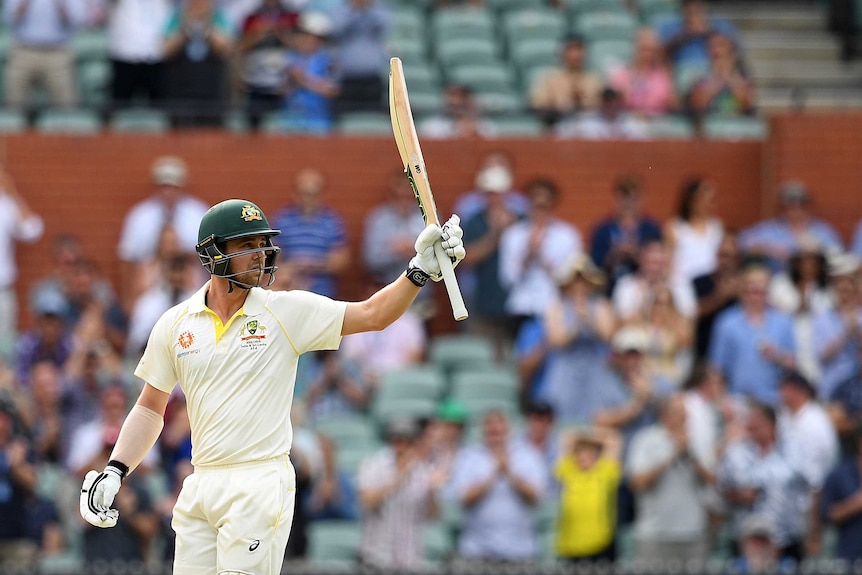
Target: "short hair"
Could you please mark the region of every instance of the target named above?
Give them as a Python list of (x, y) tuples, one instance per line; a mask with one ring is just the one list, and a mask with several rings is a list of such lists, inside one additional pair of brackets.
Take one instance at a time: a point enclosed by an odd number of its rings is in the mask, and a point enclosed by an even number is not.
[(550, 192), (555, 201), (560, 197), (560, 191), (558, 186), (552, 179), (545, 177), (541, 177), (531, 180), (525, 187), (528, 196), (536, 189), (541, 188)]
[(750, 404), (750, 412), (754, 412), (756, 411), (762, 414), (770, 423), (774, 427), (776, 426), (777, 420), (776, 410), (771, 406), (765, 403), (758, 401), (752, 401)]

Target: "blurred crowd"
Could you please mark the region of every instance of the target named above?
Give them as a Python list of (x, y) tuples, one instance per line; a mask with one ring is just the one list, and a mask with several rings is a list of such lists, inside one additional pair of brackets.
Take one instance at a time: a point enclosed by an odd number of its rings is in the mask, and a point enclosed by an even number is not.
[[(76, 43), (76, 35), (97, 29), (107, 34), (109, 66), (106, 116), (128, 107), (165, 109), (174, 126), (224, 126), (227, 110), (239, 109), (253, 131), (266, 121), (287, 132), (318, 134), (332, 132), (340, 116), (355, 112), (386, 112), (388, 58), (402, 53), (389, 45), (398, 5), (376, 0), (158, 0), (143, 5), (135, 0), (9, 0), (2, 10), (11, 38), (5, 81), (5, 105), (26, 110), (41, 105), (70, 109), (81, 105), (84, 75), (100, 73), (75, 60), (78, 53), (96, 48)], [(737, 32), (729, 22), (709, 14), (704, 0), (667, 0), (661, 7), (670, 11), (650, 20), (638, 16), (625, 36), (608, 42), (594, 41), (581, 32), (567, 31), (560, 40), (556, 66), (542, 57), (541, 65), (516, 70), (525, 95), (508, 112), (532, 111), (557, 138), (650, 138), (649, 120), (670, 115), (687, 116), (698, 124), (707, 114), (748, 115), (755, 113), (754, 87), (748, 75)], [(458, 80), (453, 67), (431, 58), (430, 64), (441, 67), (444, 94), (440, 106), (416, 107), (423, 120), (419, 131), (426, 137), (495, 137), (495, 128), (488, 116), (494, 109), (475, 93), (475, 87)], [(491, 14), (495, 7), (481, 0), (427, 2), (425, 19), (430, 22), (434, 12), (462, 10)], [(642, 15), (656, 0), (609, 3), (608, 7)], [(533, 3), (528, 6), (555, 10), (561, 23), (566, 19), (567, 1), (551, 0), (545, 5)], [(414, 69), (407, 63), (408, 84), (427, 68)], [(44, 88), (41, 97), (33, 90), (38, 84)], [(593, 8), (601, 13), (606, 8), (596, 2)], [(439, 58), (444, 46), (432, 47)], [(597, 59), (611, 63), (596, 67)]]
[[(852, 562), (862, 558), (862, 379), (860, 373), (862, 322), (862, 222), (852, 238), (843, 238), (816, 214), (816, 182), (787, 181), (780, 188), (775, 216), (738, 231), (727, 227), (715, 211), (721, 191), (710, 178), (680, 180), (677, 209), (667, 221), (656, 221), (644, 209), (649, 193), (635, 175), (622, 174), (613, 186), (614, 212), (583, 231), (555, 214), (562, 198), (556, 182), (539, 177), (518, 190), (511, 158), (495, 151), (482, 158), (473, 189), (460, 194), (453, 212), (460, 214), (468, 255), (458, 271), (471, 316), (456, 335), (489, 342), (496, 374), (512, 373), (518, 397), (510, 407), (501, 401), (506, 386), (491, 381), (470, 405), (464, 396), (436, 397), (432, 413), (374, 411), (376, 395), (389, 375), (430, 364), (429, 321), (437, 312), (432, 288), (426, 288), (410, 311), (382, 332), (347, 336), (338, 351), (301, 356), (295, 391), (293, 452), (300, 496), (288, 556), (306, 557), (309, 531), (319, 520), (343, 520), (361, 524), (360, 559), (367, 564), (405, 569), (423, 565), (423, 527), (436, 518), (452, 527), (453, 559), (529, 563), (548, 554), (567, 562), (613, 560), (622, 555), (645, 560), (731, 558), (743, 573), (825, 555)], [(121, 519), (116, 529), (93, 529), (77, 516), (78, 487), (86, 470), (103, 468), (125, 415), (142, 384), (131, 375), (160, 313), (191, 295), (207, 279), (194, 251), (199, 220), (208, 206), (187, 191), (188, 167), (179, 157), (161, 157), (152, 166), (152, 195), (136, 203), (125, 216), (116, 253), (121, 268), (116, 286), (100, 272), (78, 236), (46, 230), (5, 172), (0, 172), (0, 250), (2, 365), (0, 372), (0, 560), (170, 560), (172, 548), (171, 509), (183, 479), (190, 471), (191, 438), (182, 393), (175, 389), (160, 440), (116, 500)], [(282, 253), (274, 289), (305, 289), (336, 298), (353, 253), (363, 268), (368, 293), (402, 273), (423, 223), (407, 180), (397, 172), (380, 182), (387, 199), (369, 209), (361, 242), (350, 246), (339, 210), (327, 196), (327, 179), (315, 169), (302, 169), (292, 184), (294, 198), (270, 215)], [(27, 301), (16, 302), (15, 245), (50, 237), (51, 272), (26, 288)], [(365, 422), (373, 432), (373, 448), (349, 464), (346, 444), (358, 434), (338, 437), (323, 430), (346, 421)], [(405, 379), (400, 396), (418, 394), (420, 382)], [(17, 333), (18, 313), (32, 326)]]

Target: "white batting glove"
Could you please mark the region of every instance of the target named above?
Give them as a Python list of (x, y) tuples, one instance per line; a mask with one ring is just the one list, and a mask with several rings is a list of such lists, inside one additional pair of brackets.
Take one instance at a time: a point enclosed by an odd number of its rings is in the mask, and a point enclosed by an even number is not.
[(97, 527), (108, 528), (116, 525), (119, 514), (117, 510), (110, 508), (120, 488), (123, 475), (119, 468), (109, 465), (100, 473), (92, 469), (87, 473), (83, 483), (80, 498), (80, 513), (87, 522)]
[(441, 270), (434, 251), (434, 245), (437, 241), (441, 241), (446, 254), (451, 258), (454, 268), (463, 260), (466, 254), (462, 239), (463, 231), (460, 225), (460, 218), (456, 215), (452, 215), (442, 227), (432, 224), (428, 225), (418, 236), (414, 246), (417, 252), (416, 256), (411, 261), (409, 267), (417, 267), (429, 276), (433, 281), (438, 282), (442, 279)]

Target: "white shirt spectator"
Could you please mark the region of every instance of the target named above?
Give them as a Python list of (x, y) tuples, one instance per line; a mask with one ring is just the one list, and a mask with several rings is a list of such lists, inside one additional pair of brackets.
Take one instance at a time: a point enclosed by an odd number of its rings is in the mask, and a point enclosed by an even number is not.
[(116, 0), (108, 3), (111, 8), (107, 28), (110, 57), (115, 60), (132, 63), (155, 63), (161, 61), (163, 54), (163, 44), (166, 25), (172, 12), (172, 4), (167, 0)]
[(810, 400), (794, 414), (787, 409), (781, 409), (778, 420), (778, 437), (784, 452), (788, 454), (789, 461), (805, 478), (813, 490), (820, 490), (828, 473), (838, 461), (839, 447), (836, 431), (824, 407)]
[(703, 233), (699, 232), (686, 221), (677, 218), (672, 224), (673, 233), (675, 240), (671, 263), (672, 275), (680, 281), (691, 282), (694, 278), (711, 273), (715, 270), (717, 259), (717, 252), (723, 236), (723, 226), (720, 220), (716, 219), (709, 220)]
[[(154, 256), (162, 228), (167, 223), (168, 211), (163, 203), (156, 196), (144, 200), (133, 206), (125, 218), (118, 248), (118, 256), (125, 261), (144, 261)], [(173, 224), (181, 249), (185, 252), (194, 253), (197, 242), (199, 223), (208, 209), (207, 205), (199, 199), (184, 195), (177, 199), (172, 218)]]
[(622, 114), (611, 120), (595, 112), (585, 112), (574, 117), (560, 122), (555, 129), (556, 138), (564, 139), (611, 140), (615, 139), (634, 140), (645, 140), (650, 138), (649, 127), (647, 123), (633, 115)]

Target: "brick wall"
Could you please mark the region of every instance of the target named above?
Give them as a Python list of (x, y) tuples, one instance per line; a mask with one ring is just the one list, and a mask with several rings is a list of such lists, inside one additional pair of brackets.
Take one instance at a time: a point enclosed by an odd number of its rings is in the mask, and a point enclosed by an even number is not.
[[(399, 168), (396, 148), (392, 139), (289, 138), (208, 133), (161, 136), (106, 135), (98, 137), (16, 135), (0, 140), (0, 155), (29, 203), (46, 219), (47, 233), (41, 242), (18, 249), (22, 296), (27, 287), (50, 269), (50, 239), (59, 232), (76, 232), (109, 278), (116, 281), (116, 245), (124, 212), (149, 193), (149, 168), (153, 159), (162, 154), (178, 154), (187, 160), (191, 171), (190, 191), (211, 203), (230, 197), (248, 197), (269, 213), (291, 201), (293, 177), (300, 167), (316, 167), (326, 174), (329, 184), (326, 200), (347, 219), (351, 243), (358, 246), (364, 214), (383, 198), (388, 175)], [(862, 116), (834, 116), (786, 116), (773, 119), (774, 138), (765, 144), (716, 142), (606, 143), (537, 141), (461, 142), (423, 142), (424, 149), (440, 213), (447, 216), (457, 195), (470, 188), (482, 153), (501, 148), (514, 158), (517, 184), (521, 185), (534, 176), (549, 176), (559, 182), (563, 193), (560, 215), (586, 232), (610, 207), (612, 181), (621, 173), (640, 174), (646, 186), (646, 210), (663, 219), (674, 210), (678, 187), (685, 176), (699, 173), (716, 179), (720, 190), (719, 213), (730, 226), (742, 227), (771, 212), (774, 183), (791, 174), (808, 180), (817, 196), (817, 209), (835, 221), (846, 238), (860, 213), (860, 196), (853, 184), (862, 181), (858, 150), (862, 149)], [(444, 315), (435, 327), (444, 330), (451, 328)], [(356, 296), (345, 281), (343, 297)]]

